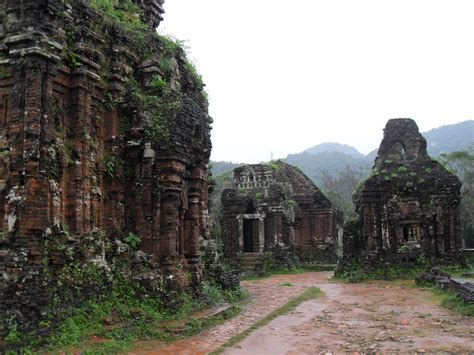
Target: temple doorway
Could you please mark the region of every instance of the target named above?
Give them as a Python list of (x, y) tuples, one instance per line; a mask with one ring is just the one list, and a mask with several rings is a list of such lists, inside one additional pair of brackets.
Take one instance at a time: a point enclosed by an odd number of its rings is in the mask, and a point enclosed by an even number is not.
[(244, 252), (254, 252), (254, 224), (255, 220), (251, 219), (244, 219), (243, 222), (243, 230), (244, 248)]

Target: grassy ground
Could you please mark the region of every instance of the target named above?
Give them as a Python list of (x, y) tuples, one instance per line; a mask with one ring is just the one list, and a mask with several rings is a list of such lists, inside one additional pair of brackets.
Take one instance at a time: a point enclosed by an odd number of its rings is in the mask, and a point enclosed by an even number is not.
[[(416, 276), (428, 272), (430, 268), (429, 266), (422, 266), (415, 268), (408, 269), (395, 266), (375, 269), (370, 272), (358, 267), (356, 264), (349, 270), (347, 270), (334, 277), (337, 280), (349, 282), (364, 282), (374, 280), (387, 280), (408, 279), (412, 279)], [(465, 272), (470, 272), (474, 271), (474, 267), (462, 268), (459, 266), (444, 266), (439, 266), (440, 271), (446, 272), (456, 277)]]
[(295, 297), (281, 307), (277, 309), (261, 320), (255, 323), (250, 327), (244, 331), (236, 335), (231, 338), (218, 349), (210, 354), (219, 354), (223, 352), (227, 347), (231, 347), (237, 344), (244, 339), (250, 334), (257, 329), (268, 324), (274, 319), (280, 316), (288, 313), (296, 308), (300, 304), (308, 300), (314, 299), (319, 297), (322, 295), (322, 291), (315, 287), (310, 287), (303, 292), (299, 295)]
[[(220, 323), (240, 312), (239, 302), (247, 297), (247, 292), (241, 289), (233, 291), (224, 291), (212, 285), (204, 285), (204, 298), (197, 300), (186, 294), (180, 294), (180, 306), (173, 310), (165, 309), (159, 299), (139, 299), (133, 294), (125, 292), (119, 292), (101, 300), (88, 302), (83, 307), (69, 310), (69, 314), (58, 329), (52, 330), (52, 334), (46, 341), (37, 337), (33, 337), (14, 331), (6, 338), (13, 350), (7, 350), (5, 354), (59, 353), (106, 354), (123, 353), (132, 348), (135, 342), (140, 339), (159, 339), (167, 342), (181, 337), (194, 335), (204, 329)], [(191, 317), (194, 313), (225, 302), (229, 303), (233, 306), (217, 316), (198, 320)], [(174, 324), (180, 328), (178, 333)], [(14, 344), (24, 344), (21, 347)], [(50, 326), (45, 322), (44, 327)]]
[(322, 266), (302, 266), (302, 267), (287, 269), (272, 270), (264, 274), (251, 274), (242, 278), (242, 280), (251, 281), (255, 281), (264, 279), (269, 278), (274, 275), (297, 274), (308, 272), (332, 271), (333, 271), (335, 267), (329, 266), (326, 267)]
[(470, 317), (474, 317), (474, 304), (464, 302), (459, 296), (454, 293), (449, 291), (445, 291), (441, 290), (436, 287), (432, 287), (431, 290), (434, 299), (440, 306), (451, 310), (464, 316)]

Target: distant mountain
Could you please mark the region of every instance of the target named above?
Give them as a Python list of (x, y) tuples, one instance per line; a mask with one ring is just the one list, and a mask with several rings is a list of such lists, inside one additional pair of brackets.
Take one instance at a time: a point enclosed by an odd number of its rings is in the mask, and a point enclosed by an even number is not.
[(378, 152), (378, 149), (374, 149), (374, 150), (368, 153), (365, 157), (365, 159), (373, 163), (374, 162)]
[[(300, 168), (311, 178), (317, 183), (321, 183), (321, 176), (325, 172), (332, 176), (336, 176), (342, 172), (346, 167), (361, 172), (369, 171), (372, 166), (377, 154), (377, 149), (373, 150), (365, 156), (355, 148), (346, 144), (327, 142), (319, 144), (307, 149), (300, 153), (290, 154), (286, 159), (287, 162)], [(428, 145), (428, 151), (431, 156), (435, 157), (441, 154), (459, 150), (464, 150), (474, 143), (474, 120), (469, 120), (460, 123), (442, 126), (421, 134), (426, 138)], [(217, 176), (244, 164), (222, 161), (217, 162), (211, 162), (213, 176)]]
[(322, 151), (316, 154), (310, 154), (306, 152), (288, 155), (286, 160), (289, 164), (297, 166), (317, 184), (321, 185), (323, 174), (327, 173), (331, 176), (337, 176), (347, 168), (357, 171), (361, 175), (367, 175), (372, 165), (373, 161), (371, 162), (366, 159), (364, 155), (360, 154), (360, 158), (338, 151)]
[(466, 150), (470, 145), (474, 144), (474, 120), (469, 120), (460, 123), (442, 126), (423, 133), (423, 135), (426, 139), (428, 144), (427, 148), (428, 152), (431, 156), (438, 156), (443, 153), (447, 153), (462, 150)]
[(364, 155), (360, 153), (357, 149), (351, 146), (344, 144), (329, 142), (325, 143), (322, 143), (314, 146), (303, 151), (302, 153), (306, 153), (314, 155), (324, 152), (338, 152), (358, 158), (364, 158)]
[[(372, 166), (377, 153), (377, 149), (373, 150), (365, 156), (355, 148), (345, 144), (334, 143), (323, 143), (307, 149), (300, 153), (288, 155), (286, 161), (291, 164), (299, 167), (311, 178), (319, 185), (322, 181), (321, 177), (325, 173), (335, 177), (339, 175), (344, 169), (349, 168), (361, 174), (368, 173)], [(452, 125), (447, 125), (422, 133), (428, 142), (428, 151), (431, 156), (435, 157), (441, 154), (459, 150), (464, 150), (474, 143), (474, 120), (470, 120)]]
[(211, 171), (213, 176), (216, 177), (226, 172), (231, 171), (235, 168), (244, 165), (243, 163), (236, 163), (224, 161), (211, 161), (210, 163)]

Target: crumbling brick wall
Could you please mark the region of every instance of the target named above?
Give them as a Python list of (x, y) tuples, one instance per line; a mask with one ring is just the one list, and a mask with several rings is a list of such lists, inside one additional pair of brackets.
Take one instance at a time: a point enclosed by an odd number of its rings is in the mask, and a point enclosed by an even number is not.
[(275, 244), (282, 244), (293, 247), (300, 255), (307, 256), (319, 254), (328, 260), (336, 261), (336, 249), (339, 221), (336, 217), (336, 212), (329, 200), (314, 184), (309, 178), (296, 168), (280, 161), (264, 164), (245, 165), (234, 170), (234, 187), (223, 191), (222, 196), (222, 212), (221, 225), (223, 238), (224, 254), (230, 258), (237, 258), (244, 252), (262, 252), (270, 250)]
[(208, 233), (208, 207), (207, 165), (210, 154), (210, 119), (201, 80), (185, 57), (183, 50), (172, 41), (157, 35), (154, 28), (160, 23), (163, 0), (137, 0), (138, 7), (130, 6), (130, 1), (119, 1), (117, 10), (123, 16), (118, 19), (104, 14), (85, 0), (64, 1), (56, 0), (0, 0), (0, 300), (0, 339), (13, 322), (26, 329), (33, 329), (38, 320), (45, 316), (51, 303), (50, 289), (65, 268), (73, 262), (99, 267), (104, 273), (120, 261), (131, 247), (123, 242), (127, 236), (139, 243), (147, 268), (129, 266), (128, 277), (147, 279), (148, 285), (159, 279), (176, 289), (195, 289), (200, 285), (199, 237)]
[(388, 121), (371, 175), (361, 185), (354, 198), (359, 219), (345, 230), (344, 256), (346, 260), (362, 260), (368, 258), (374, 261), (388, 261), (412, 265), (416, 264), (418, 258), (457, 260), (461, 257), (461, 243), (459, 214), (460, 192), (461, 183), (457, 177), (448, 171), (438, 162), (430, 158), (426, 150), (426, 141), (420, 133), (414, 119), (393, 119)]

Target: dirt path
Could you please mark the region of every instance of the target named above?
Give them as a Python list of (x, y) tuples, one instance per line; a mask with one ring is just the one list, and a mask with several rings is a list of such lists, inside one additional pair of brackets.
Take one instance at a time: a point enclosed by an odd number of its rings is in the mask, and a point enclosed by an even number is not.
[[(255, 331), (235, 347), (227, 350), (225, 354), (289, 354), (339, 352), (373, 352), (377, 351), (420, 352), (442, 351), (451, 352), (474, 352), (474, 320), (457, 315), (439, 307), (430, 300), (430, 291), (408, 287), (410, 282), (396, 283), (345, 284), (332, 282), (327, 278), (332, 274), (327, 272), (292, 275), (280, 275), (255, 282), (247, 281), (241, 283), (252, 294), (247, 308), (238, 316), (221, 325), (188, 339), (178, 341), (166, 346), (157, 342), (140, 342), (134, 354), (204, 354), (216, 349), (234, 335), (239, 333), (267, 315), (310, 286), (317, 286), (326, 293), (323, 297), (302, 304), (289, 314), (277, 318), (267, 325)], [(283, 286), (289, 283), (293, 286)]]

